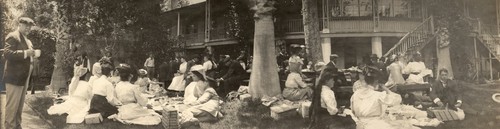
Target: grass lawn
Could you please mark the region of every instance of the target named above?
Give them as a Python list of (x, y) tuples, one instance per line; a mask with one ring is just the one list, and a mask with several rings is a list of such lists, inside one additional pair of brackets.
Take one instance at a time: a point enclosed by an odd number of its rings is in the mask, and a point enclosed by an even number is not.
[[(244, 128), (255, 129), (253, 128), (264, 129), (270, 128), (277, 129), (300, 129), (308, 127), (308, 122), (299, 116), (292, 117), (281, 120), (274, 120), (270, 117), (269, 108), (258, 103), (234, 101), (223, 105), (222, 111), (225, 116), (221, 120), (209, 123), (201, 123), (200, 126), (205, 129), (235, 129)], [(435, 128), (428, 128), (431, 129), (496, 129), (500, 126), (500, 112), (500, 104), (494, 102), (491, 98), (491, 94), (500, 92), (500, 85), (495, 85), (486, 86), (470, 85), (466, 86), (464, 94), (464, 104), (463, 108), (466, 113), (466, 119), (462, 121), (447, 122)], [(52, 99), (45, 93), (41, 94), (37, 94), (27, 100), (35, 109), (43, 115), (42, 117), (46, 119), (57, 128), (62, 129), (99, 129), (103, 128), (118, 129), (162, 129), (162, 125), (153, 126), (126, 125), (109, 120), (102, 122), (104, 123), (91, 125), (85, 124), (66, 124), (65, 121), (66, 115), (58, 116), (49, 116), (46, 111), (52, 104)], [(322, 115), (317, 127), (324, 128), (347, 129), (355, 129), (355, 123), (348, 117), (330, 116), (326, 114)]]

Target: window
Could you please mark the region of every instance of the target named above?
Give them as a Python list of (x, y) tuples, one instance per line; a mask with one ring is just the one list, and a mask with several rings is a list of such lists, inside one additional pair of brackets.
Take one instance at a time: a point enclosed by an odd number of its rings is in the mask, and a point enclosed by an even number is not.
[(374, 13), (381, 17), (405, 17), (414, 18), (421, 17), (423, 12), (423, 0), (331, 0), (323, 4), (328, 4), (328, 9), (332, 17), (360, 17), (373, 16)]

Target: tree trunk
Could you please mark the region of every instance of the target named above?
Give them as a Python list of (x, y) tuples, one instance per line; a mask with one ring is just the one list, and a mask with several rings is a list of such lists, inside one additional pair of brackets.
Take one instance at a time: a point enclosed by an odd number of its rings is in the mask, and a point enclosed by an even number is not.
[(274, 10), (273, 3), (266, 0), (258, 0), (255, 8), (256, 12), (255, 16), (256, 16), (255, 24), (253, 61), (251, 75), (249, 85), (249, 92), (253, 98), (261, 98), (265, 96), (272, 97), (281, 94), (281, 91), (279, 83), (277, 62), (275, 52), (275, 44), (274, 26), (272, 12)]
[(67, 47), (69, 43), (69, 27), (67, 23), (66, 10), (65, 12), (65, 9), (58, 8), (61, 6), (55, 6), (54, 10), (56, 14), (54, 14), (58, 17), (54, 17), (54, 24), (56, 43), (56, 51), (54, 56), (55, 60), (54, 64), (54, 68), (51, 79), (50, 85), (54, 93), (58, 92), (60, 88), (64, 88), (67, 86), (67, 82), (68, 76), (64, 70), (65, 58), (66, 60), (67, 53), (66, 53), (69, 48)]
[(318, 1), (316, 0), (302, 0), (302, 5), (303, 3), (302, 10), (303, 17), (304, 33), (306, 49), (307, 47), (306, 52), (308, 60), (314, 62), (314, 64), (319, 61), (322, 61), (321, 41), (320, 34), (319, 26), (318, 7)]
[[(322, 53), (319, 26), (318, 9), (317, 0), (302, 0), (302, 13), (303, 17), (304, 33), (307, 59), (315, 64), (319, 61), (323, 61)], [(312, 104), (310, 108), (311, 109), (310, 114), (311, 114), (310, 118), (310, 128), (317, 126), (318, 117), (319, 115), (317, 114), (321, 106), (320, 100), (321, 86), (316, 84), (314, 88)], [(303, 63), (308, 63), (307, 61)]]
[(67, 78), (64, 72), (63, 67), (64, 53), (60, 51), (63, 51), (60, 46), (62, 46), (59, 44), (57, 45), (56, 46), (55, 61), (54, 68), (51, 79), (51, 81), (50, 85), (52, 89), (52, 92), (57, 93), (61, 88), (65, 88), (67, 84), (66, 78)]

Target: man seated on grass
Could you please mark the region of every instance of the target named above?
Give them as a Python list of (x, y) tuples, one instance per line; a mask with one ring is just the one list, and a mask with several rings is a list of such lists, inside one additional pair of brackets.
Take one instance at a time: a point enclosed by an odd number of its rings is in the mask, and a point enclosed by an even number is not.
[(432, 85), (430, 95), (431, 98), (436, 105), (440, 107), (447, 107), (453, 110), (457, 111), (457, 115), (462, 119), (466, 116), (463, 115), (461, 118), (460, 114), (463, 114), (463, 110), (460, 109), (460, 108), (462, 104), (462, 91), (460, 83), (457, 82), (448, 78), (448, 70), (446, 69), (442, 69), (440, 70), (439, 71), (439, 80), (438, 80)]

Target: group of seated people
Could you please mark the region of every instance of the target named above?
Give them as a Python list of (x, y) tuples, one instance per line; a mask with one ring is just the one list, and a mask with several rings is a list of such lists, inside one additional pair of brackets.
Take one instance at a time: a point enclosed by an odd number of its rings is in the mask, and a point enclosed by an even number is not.
[(237, 61), (228, 56), (221, 56), (220, 61), (216, 63), (210, 55), (203, 55), (203, 61), (199, 61), (197, 57), (194, 57), (190, 60), (186, 60), (186, 57), (182, 56), (178, 57), (179, 63), (180, 63), (178, 69), (173, 78), (170, 84), (165, 84), (169, 86), (167, 89), (171, 91), (184, 92), (188, 85), (192, 82), (192, 77), (188, 76), (188, 72), (195, 66), (200, 66), (206, 73), (207, 77), (207, 81), (211, 86), (216, 87), (217, 93), (221, 96), (226, 96), (229, 92), (237, 90), (241, 84), (242, 80), (248, 77), (247, 72), (244, 70), (249, 68), (242, 60), (238, 58), (239, 61)]
[[(358, 76), (353, 85), (353, 93), (350, 99), (350, 106), (352, 113), (356, 119), (357, 126), (361, 128), (396, 128), (385, 122), (379, 117), (385, 113), (386, 107), (390, 106), (399, 105), (403, 102), (401, 95), (389, 90), (397, 85), (418, 84), (427, 84), (422, 77), (432, 75), (432, 71), (426, 69), (420, 55), (418, 54), (414, 56), (414, 60), (407, 65), (404, 65), (402, 56), (393, 56), (389, 59), (391, 64), (387, 68), (387, 72), (390, 73), (386, 83), (380, 78), (378, 72), (383, 70), (368, 66), (374, 64), (369, 64), (349, 72)], [(433, 101), (433, 106), (440, 107), (446, 107), (462, 114), (464, 113), (460, 108), (462, 104), (460, 84), (449, 78), (447, 69), (441, 69), (439, 72), (439, 78), (431, 84), (429, 91), (429, 100)], [(320, 97), (321, 107), (327, 110), (331, 116), (343, 111), (339, 111), (335, 94), (336, 84), (341, 73), (337, 68), (335, 62), (337, 55), (332, 55), (329, 63), (325, 65), (322, 61), (316, 65), (316, 71), (321, 72), (316, 85), (322, 87), (319, 93)], [(306, 77), (301, 72), (302, 60), (296, 55), (292, 55), (289, 60), (288, 65), (289, 72), (282, 95), (286, 99), (291, 101), (312, 100), (314, 86), (303, 81)], [(410, 74), (405, 81), (403, 74)]]
[[(74, 75), (69, 86), (69, 96), (67, 100), (60, 104), (55, 104), (47, 110), (48, 113), (54, 115), (68, 114), (66, 123), (82, 123), (88, 114), (98, 113), (104, 118), (112, 119), (126, 124), (149, 125), (158, 125), (161, 121), (161, 116), (153, 110), (151, 105), (148, 104), (148, 100), (144, 94), (146, 94), (143, 85), (145, 80), (138, 79), (135, 85), (131, 82), (134, 70), (127, 64), (120, 64), (114, 69), (108, 58), (102, 58), (99, 62), (95, 63), (92, 68), (92, 77), (86, 82), (85, 77), (89, 70), (86, 66), (76, 63), (74, 67)], [(189, 73), (185, 73), (193, 79), (187, 87), (184, 102), (189, 107), (181, 114), (181, 123), (191, 123), (201, 121), (216, 119), (222, 116), (219, 111), (219, 98), (213, 87), (208, 84), (205, 74), (205, 69), (200, 65), (196, 65), (191, 68)], [(146, 76), (143, 70), (139, 70), (140, 76)], [(118, 81), (114, 81), (114, 78), (118, 78)]]

